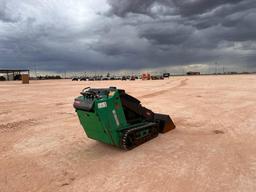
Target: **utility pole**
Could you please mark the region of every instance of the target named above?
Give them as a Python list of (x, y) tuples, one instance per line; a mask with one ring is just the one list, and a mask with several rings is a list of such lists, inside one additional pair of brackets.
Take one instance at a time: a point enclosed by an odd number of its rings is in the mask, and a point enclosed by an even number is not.
[(217, 76), (217, 67), (218, 63), (219, 62), (215, 61), (215, 73)]
[(37, 79), (37, 64), (35, 62), (35, 71), (36, 81)]

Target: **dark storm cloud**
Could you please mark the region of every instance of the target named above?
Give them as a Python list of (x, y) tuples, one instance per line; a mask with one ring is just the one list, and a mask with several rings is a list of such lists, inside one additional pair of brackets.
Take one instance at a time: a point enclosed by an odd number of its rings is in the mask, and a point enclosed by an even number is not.
[(143, 0), (145, 1), (139, 0), (128, 1), (126, 0), (109, 0), (109, 4), (112, 6), (112, 10), (114, 14), (121, 16), (125, 16), (128, 12), (137, 13), (146, 14), (150, 12), (150, 9), (152, 5), (155, 1), (156, 0)]
[(205, 13), (221, 6), (236, 4), (243, 1), (244, 0), (216, 0), (212, 1), (202, 0), (195, 0), (191, 1), (183, 0), (173, 0), (175, 6), (177, 6), (177, 8), (179, 11), (181, 15), (186, 16), (196, 15)]
[(146, 38), (147, 39), (153, 43), (155, 44), (170, 45), (178, 45), (183, 43), (193, 34), (194, 30), (194, 28), (190, 26), (187, 26), (179, 24), (178, 25), (174, 23), (170, 26), (156, 23), (155, 24), (147, 26), (142, 27), (142, 28), (139, 32), (140, 37)]
[(212, 1), (202, 0), (136, 0), (132, 1), (122, 0), (108, 0), (112, 8), (113, 13), (120, 16), (124, 16), (128, 13), (132, 13), (147, 14), (151, 15), (154, 11), (153, 8), (158, 5), (158, 7), (162, 6), (162, 9), (159, 9), (159, 13), (169, 8), (173, 8), (177, 11), (175, 12), (180, 14), (183, 16), (189, 16), (194, 15), (201, 14), (221, 6), (227, 5), (236, 4), (243, 1), (244, 0), (216, 0)]
[(100, 0), (96, 1), (90, 0), (86, 1), (80, 0), (75, 1), (69, 0), (64, 1), (56, 0), (37, 1), (26, 0), (22, 1), (12, 0), (0, 0), (0, 68), (13, 67), (32, 67), (36, 65), (41, 70), (67, 71), (88, 70), (94, 71), (106, 70), (135, 69), (188, 66), (197, 64), (208, 65), (216, 62), (223, 63), (227, 68), (256, 70), (255, 62), (256, 54), (256, 0), (216, 0), (212, 1), (200, 0)]
[[(147, 15), (153, 19), (150, 21), (140, 21), (137, 26), (139, 37), (147, 39), (151, 44), (156, 54), (159, 50), (163, 51), (161, 56), (168, 55), (175, 54), (171, 56), (173, 63), (185, 64), (196, 63), (210, 63), (223, 58), (223, 62), (235, 63), (243, 68), (243, 62), (255, 67), (255, 63), (252, 58), (252, 55), (256, 54), (252, 48), (246, 52), (242, 51), (243, 44), (250, 43), (255, 45), (256, 29), (256, 2), (252, 0), (218, 0), (214, 1), (196, 0), (192, 1), (184, 0), (173, 0), (137, 1), (130, 3), (126, 1), (122, 1), (118, 3), (114, 0), (108, 0), (112, 6), (112, 12), (125, 20), (129, 20), (135, 13), (138, 19), (142, 15)], [(242, 63), (237, 63), (237, 58), (241, 58)], [(248, 60), (243, 58), (248, 56)]]

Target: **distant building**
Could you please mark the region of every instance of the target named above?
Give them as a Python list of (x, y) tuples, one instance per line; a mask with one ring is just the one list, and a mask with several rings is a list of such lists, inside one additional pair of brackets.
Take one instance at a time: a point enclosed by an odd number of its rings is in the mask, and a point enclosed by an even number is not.
[(0, 79), (3, 80), (21, 80), (21, 75), (24, 74), (28, 74), (29, 76), (29, 70), (13, 69), (0, 69), (0, 74), (1, 78)]
[(194, 72), (191, 71), (187, 72), (187, 75), (200, 75), (200, 72)]

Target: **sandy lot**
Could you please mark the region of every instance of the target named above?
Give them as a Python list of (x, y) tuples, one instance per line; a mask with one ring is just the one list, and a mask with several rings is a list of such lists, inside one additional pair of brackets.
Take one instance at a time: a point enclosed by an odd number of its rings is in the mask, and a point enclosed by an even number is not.
[[(137, 81), (73, 82), (69, 80), (51, 81), (33, 81), (28, 85), (22, 85), (18, 82), (0, 82), (0, 192), (32, 192), (59, 191), (63, 192), (112, 191), (133, 191), (210, 192), (256, 192), (256, 76), (251, 75), (239, 76), (213, 76), (179, 77), (156, 81)], [(177, 128), (173, 131), (160, 135), (155, 139), (131, 151), (126, 152), (87, 138), (77, 118), (72, 105), (74, 97), (86, 86), (97, 87), (116, 86), (139, 98), (145, 106), (156, 112), (169, 114), (173, 119)]]

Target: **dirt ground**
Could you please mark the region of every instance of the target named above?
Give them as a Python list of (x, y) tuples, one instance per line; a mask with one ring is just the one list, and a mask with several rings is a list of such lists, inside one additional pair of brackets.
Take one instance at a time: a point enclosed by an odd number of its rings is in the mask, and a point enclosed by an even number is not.
[[(129, 191), (137, 191), (206, 192), (256, 192), (256, 75), (238, 75), (236, 76), (212, 76), (172, 77), (168, 80), (142, 81), (71, 82), (71, 80), (33, 81), (28, 85), (23, 85), (19, 82), (0, 82), (0, 192), (50, 192)], [(129, 93), (141, 100), (143, 105), (157, 112), (169, 114), (176, 125), (176, 129), (158, 137), (130, 151), (126, 152), (116, 148), (87, 138), (80, 124), (72, 106), (74, 97), (78, 96), (81, 90), (86, 86), (97, 87), (117, 86), (124, 89)]]

